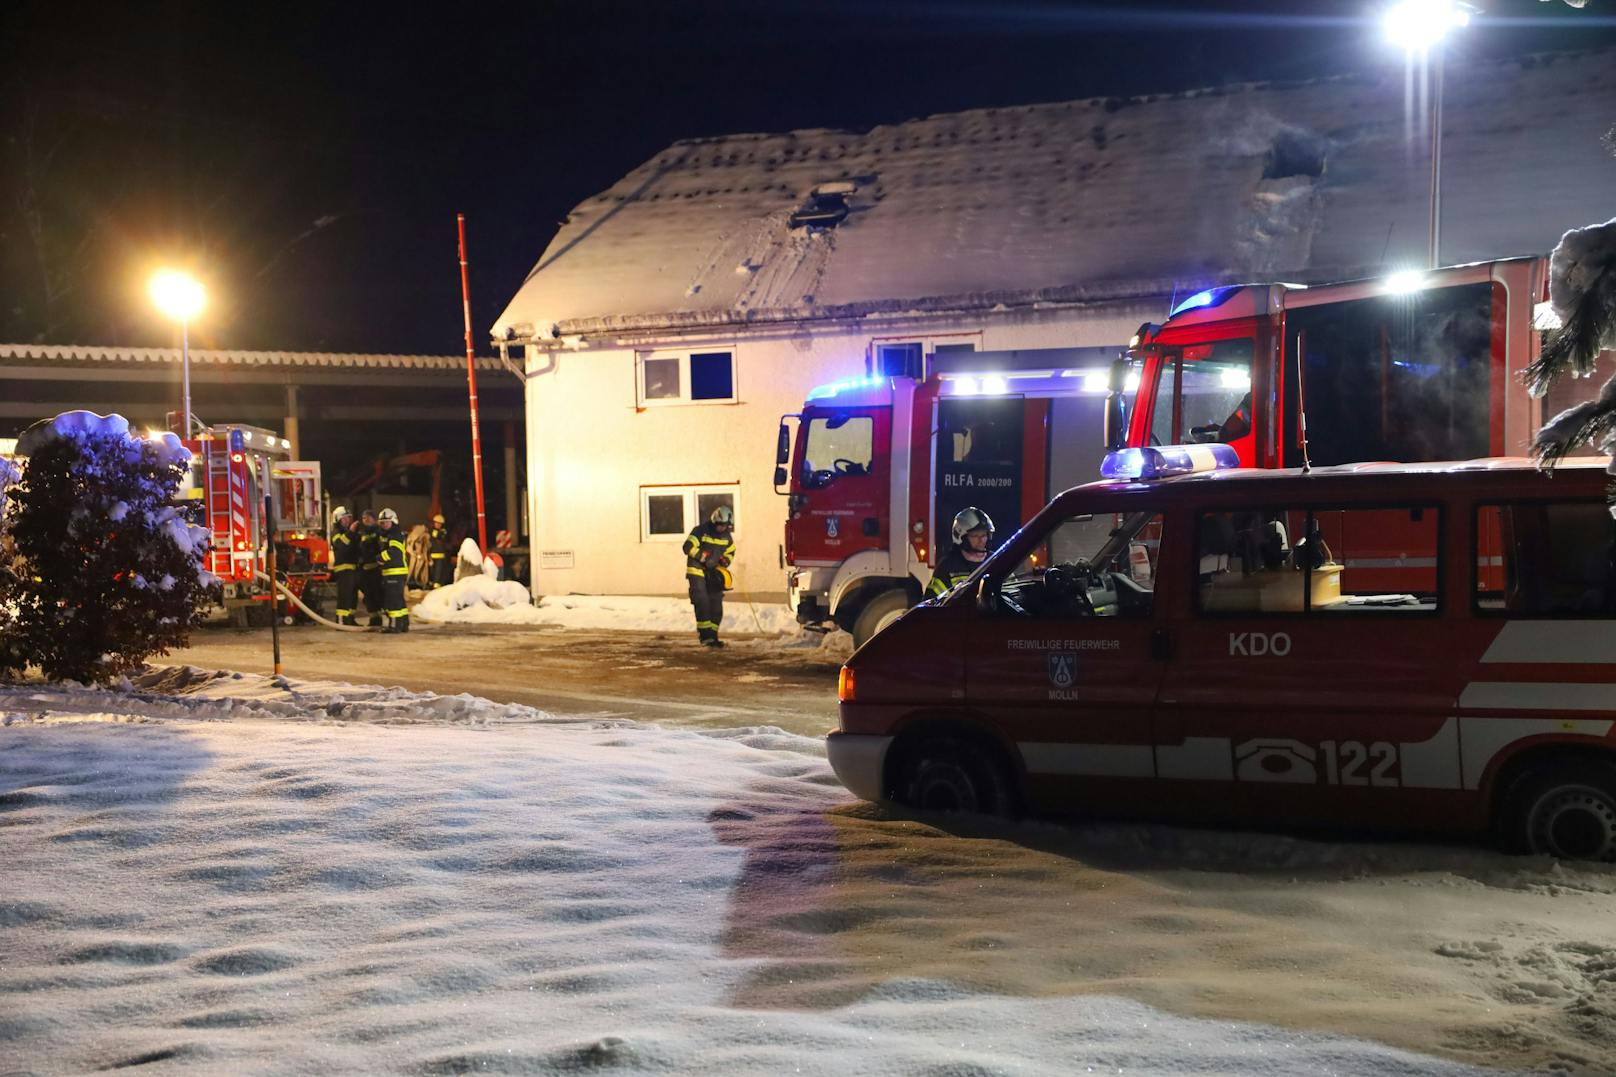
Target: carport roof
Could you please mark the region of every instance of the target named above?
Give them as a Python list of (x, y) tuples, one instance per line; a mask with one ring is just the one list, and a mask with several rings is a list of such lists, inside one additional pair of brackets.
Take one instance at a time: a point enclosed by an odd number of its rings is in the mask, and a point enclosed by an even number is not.
[[(465, 356), (397, 355), (190, 348), (189, 357), (191, 364), (267, 368), (306, 367), (343, 368), (359, 370), (405, 370), (462, 373), (465, 369)], [(0, 344), (0, 369), (6, 361), (60, 363), (65, 365), (108, 364), (178, 365), (182, 358), (178, 348), (156, 348), (26, 344)], [(503, 369), (497, 358), (478, 357), (477, 369), (495, 371)]]

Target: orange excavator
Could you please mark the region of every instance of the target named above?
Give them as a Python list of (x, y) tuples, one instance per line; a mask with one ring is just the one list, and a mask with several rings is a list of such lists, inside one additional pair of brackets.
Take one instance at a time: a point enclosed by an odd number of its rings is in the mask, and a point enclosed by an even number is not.
[(364, 471), (349, 476), (345, 481), (341, 496), (347, 501), (361, 493), (373, 489), (388, 479), (412, 468), (430, 469), (430, 504), (427, 518), (441, 514), (442, 453), (438, 450), (427, 450), (391, 457), (376, 457)]

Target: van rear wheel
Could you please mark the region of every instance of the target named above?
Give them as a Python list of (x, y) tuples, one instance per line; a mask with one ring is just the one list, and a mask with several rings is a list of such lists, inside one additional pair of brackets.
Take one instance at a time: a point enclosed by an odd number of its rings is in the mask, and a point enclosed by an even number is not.
[(1512, 850), (1550, 856), (1560, 859), (1616, 862), (1616, 765), (1582, 760), (1566, 760), (1526, 774), (1509, 793), (1505, 804), (1502, 819), (1506, 844)]
[(955, 738), (944, 737), (925, 740), (906, 753), (896, 792), (898, 802), (917, 811), (963, 813), (1003, 816), (1013, 815), (1013, 799), (1004, 768), (975, 745)]
[(860, 612), (854, 622), (853, 633), (855, 647), (860, 647), (871, 638), (894, 622), (910, 608), (908, 594), (902, 590), (889, 590), (875, 597)]

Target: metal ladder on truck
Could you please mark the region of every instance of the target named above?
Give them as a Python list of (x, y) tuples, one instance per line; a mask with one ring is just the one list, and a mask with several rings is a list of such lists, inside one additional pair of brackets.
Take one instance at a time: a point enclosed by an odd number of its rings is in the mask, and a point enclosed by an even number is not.
[(229, 452), (210, 442), (205, 442), (206, 457), (204, 497), (210, 535), (209, 570), (225, 582), (238, 582), (235, 567), (236, 551), (235, 546), (236, 538), (232, 524), (232, 495)]

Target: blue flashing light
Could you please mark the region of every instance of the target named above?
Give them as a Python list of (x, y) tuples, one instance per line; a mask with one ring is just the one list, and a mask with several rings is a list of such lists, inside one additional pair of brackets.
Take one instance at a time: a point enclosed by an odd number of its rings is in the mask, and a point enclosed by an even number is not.
[(237, 428), (229, 432), (229, 449), (233, 452), (240, 452), (244, 450), (244, 443), (243, 432)]
[(1123, 449), (1107, 454), (1100, 470), (1103, 478), (1149, 480), (1241, 467), (1235, 448), (1226, 444), (1192, 444)]
[(1176, 316), (1184, 312), (1201, 308), (1218, 306), (1238, 290), (1238, 286), (1226, 286), (1206, 289), (1191, 295), (1176, 305), (1171, 311), (1169, 318)]
[(858, 389), (879, 387), (887, 380), (881, 376), (862, 377), (845, 379), (815, 387), (807, 395), (807, 400), (826, 399), (833, 398), (841, 393)]

